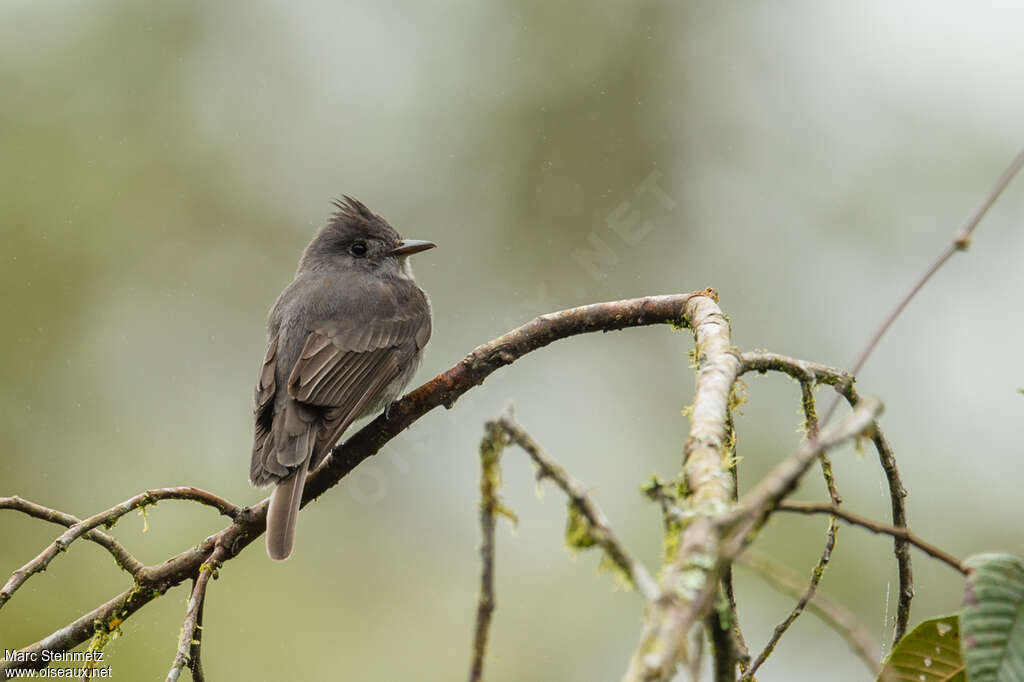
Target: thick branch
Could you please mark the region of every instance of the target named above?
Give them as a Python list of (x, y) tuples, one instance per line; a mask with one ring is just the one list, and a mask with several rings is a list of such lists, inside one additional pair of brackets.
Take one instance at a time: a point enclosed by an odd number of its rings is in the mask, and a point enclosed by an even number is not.
[(718, 562), (720, 531), (713, 518), (730, 507), (733, 492), (727, 444), (727, 420), (735, 382), (740, 370), (740, 358), (729, 337), (729, 324), (715, 301), (709, 298), (695, 298), (688, 303), (686, 313), (694, 331), (698, 369), (689, 437), (685, 445), (683, 470), (689, 494), (686, 501), (689, 520), (680, 533), (678, 547), (673, 556), (668, 556), (662, 571), (659, 599), (649, 604), (640, 641), (624, 676), (624, 682), (667, 680), (672, 678), (679, 663), (687, 659), (686, 640), (692, 626), (707, 614), (723, 568)]
[[(685, 608), (675, 608), (672, 613), (672, 625), (677, 632), (686, 633), (710, 606), (717, 584), (717, 579), (744, 548), (761, 522), (794, 487), (809, 466), (824, 452), (869, 430), (882, 408), (878, 400), (864, 400), (840, 423), (823, 431), (817, 439), (805, 441), (795, 454), (779, 463), (761, 482), (742, 498), (735, 510), (723, 513), (710, 520), (719, 539), (716, 554), (706, 556), (705, 580)], [(653, 674), (635, 679), (655, 681), (663, 678)]]
[[(460, 396), (482, 382), (495, 370), (555, 341), (584, 333), (615, 330), (658, 324), (687, 324), (687, 306), (693, 300), (710, 300), (717, 295), (709, 289), (701, 292), (649, 297), (594, 304), (544, 315), (474, 350), (456, 365), (405, 396), (391, 407), (387, 418), (381, 415), (334, 449), (328, 461), (309, 477), (304, 492), (304, 504), (316, 498), (335, 485), (362, 461), (378, 452), (382, 446), (426, 413), (440, 405), (451, 407)], [(232, 524), (200, 544), (155, 567), (148, 567), (138, 572), (138, 586), (117, 596), (40, 641), (25, 648), (24, 652), (65, 651), (93, 636), (95, 622), (111, 629), (168, 589), (198, 575), (199, 568), (216, 544), (225, 548), (224, 562), (230, 560), (264, 532), (267, 503), (265, 499), (256, 506), (243, 510)], [(0, 672), (10, 666), (0, 663)]]

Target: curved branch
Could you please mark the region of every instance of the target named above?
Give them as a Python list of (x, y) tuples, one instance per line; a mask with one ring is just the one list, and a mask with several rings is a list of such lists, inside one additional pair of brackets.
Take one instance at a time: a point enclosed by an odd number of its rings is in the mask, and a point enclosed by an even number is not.
[[(860, 400), (854, 386), (854, 377), (845, 371), (818, 364), (763, 351), (756, 351), (743, 354), (743, 373), (750, 371), (781, 371), (801, 382), (807, 374), (812, 374), (817, 382), (833, 386), (847, 401), (854, 408)], [(892, 511), (892, 521), (895, 526), (908, 527), (905, 500), (907, 493), (900, 476), (894, 454), (880, 427), (876, 422), (871, 437), (887, 480)], [(894, 645), (902, 638), (907, 628), (912, 600), (914, 595), (912, 563), (907, 541), (897, 536), (894, 540), (894, 554), (897, 562), (899, 583), (899, 593), (893, 641)]]
[[(17, 496), (0, 498), (0, 509), (9, 509), (19, 511), (33, 517), (70, 528), (82, 522), (80, 518), (29, 501)], [(102, 546), (112, 555), (117, 565), (134, 577), (145, 566), (136, 559), (116, 540), (111, 536), (99, 530), (91, 530), (83, 535), (84, 538)]]
[[(381, 415), (333, 450), (331, 456), (307, 481), (304, 491), (303, 505), (335, 485), (362, 461), (378, 452), (385, 444), (426, 413), (441, 405), (451, 407), (460, 396), (482, 382), (495, 370), (555, 341), (584, 333), (615, 330), (658, 324), (688, 325), (685, 310), (688, 303), (696, 298), (709, 300), (717, 296), (713, 288), (693, 293), (648, 297), (593, 304), (544, 315), (474, 350), (456, 365), (408, 394), (392, 406), (387, 417)], [(89, 639), (97, 628), (113, 629), (152, 600), (183, 581), (198, 577), (199, 568), (216, 545), (225, 548), (224, 563), (236, 556), (265, 531), (267, 503), (266, 499), (253, 507), (241, 510), (232, 524), (194, 547), (154, 567), (146, 567), (138, 573), (136, 587), (122, 593), (45, 638), (21, 650), (22, 652), (65, 651)], [(11, 665), (2, 663), (0, 672)]]
[(645, 566), (630, 555), (611, 529), (608, 519), (590, 497), (585, 486), (548, 454), (523, 428), (510, 413), (488, 423), (488, 430), (499, 429), (508, 439), (509, 444), (517, 445), (528, 454), (537, 466), (537, 479), (538, 483), (549, 477), (564, 492), (572, 506), (586, 519), (589, 533), (595, 543), (603, 549), (607, 556), (623, 573), (632, 587), (647, 601), (654, 601), (661, 595), (658, 585)]
[(0, 591), (0, 609), (9, 600), (16, 590), (22, 586), (32, 575), (44, 571), (56, 555), (67, 550), (68, 546), (76, 540), (101, 525), (110, 526), (127, 513), (137, 508), (148, 506), (165, 499), (191, 500), (217, 508), (222, 514), (236, 519), (240, 512), (239, 508), (223, 499), (206, 491), (192, 487), (175, 487), (149, 490), (104, 511), (73, 525), (31, 561), (15, 571)]
[[(824, 547), (808, 582), (791, 611), (774, 629), (767, 643), (742, 676), (741, 681), (753, 680), (756, 672), (772, 653), (784, 634), (801, 614), (814, 597), (828, 565), (835, 547), (838, 528), (837, 516), (832, 515), (829, 520)], [(809, 371), (800, 381), (802, 402), (805, 418), (805, 428), (808, 438), (812, 440), (818, 438), (819, 427), (814, 394), (815, 376)], [(819, 457), (825, 483), (833, 506), (837, 508), (842, 501), (836, 485), (831, 461), (827, 453), (823, 451)]]

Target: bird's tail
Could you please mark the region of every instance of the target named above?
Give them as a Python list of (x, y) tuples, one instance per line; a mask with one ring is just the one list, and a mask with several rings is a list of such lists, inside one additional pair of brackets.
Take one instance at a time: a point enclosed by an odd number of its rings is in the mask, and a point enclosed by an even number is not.
[(309, 462), (307, 458), (290, 477), (278, 483), (270, 499), (267, 520), (266, 547), (269, 557), (274, 560), (284, 560), (290, 555), (293, 546), (296, 524), (304, 486), (307, 476)]

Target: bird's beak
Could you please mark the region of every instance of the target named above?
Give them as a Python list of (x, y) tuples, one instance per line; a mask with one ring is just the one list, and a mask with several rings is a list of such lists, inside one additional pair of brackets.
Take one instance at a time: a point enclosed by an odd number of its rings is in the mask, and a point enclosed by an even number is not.
[(399, 242), (397, 246), (387, 253), (391, 256), (406, 256), (437, 247), (435, 243), (428, 241), (407, 239)]

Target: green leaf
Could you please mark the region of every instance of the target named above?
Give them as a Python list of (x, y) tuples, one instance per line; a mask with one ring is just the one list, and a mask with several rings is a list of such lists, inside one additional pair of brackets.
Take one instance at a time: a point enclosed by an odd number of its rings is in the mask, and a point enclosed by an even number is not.
[(967, 678), (960, 648), (959, 619), (958, 615), (950, 615), (923, 622), (908, 634), (904, 636), (886, 659), (882, 672), (878, 678), (879, 682), (966, 682)]
[(961, 617), (964, 658), (972, 682), (1007, 682), (1024, 680), (1024, 564), (1019, 558), (1006, 554), (982, 554), (968, 558), (965, 563), (969, 570), (965, 588), (964, 606)]

